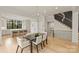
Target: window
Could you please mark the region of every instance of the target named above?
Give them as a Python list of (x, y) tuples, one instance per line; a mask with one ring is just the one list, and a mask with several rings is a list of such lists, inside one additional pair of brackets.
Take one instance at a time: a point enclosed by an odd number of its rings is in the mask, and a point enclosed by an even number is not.
[(22, 21), (18, 20), (10, 20), (8, 21), (7, 22), (7, 29), (21, 29), (22, 27)]

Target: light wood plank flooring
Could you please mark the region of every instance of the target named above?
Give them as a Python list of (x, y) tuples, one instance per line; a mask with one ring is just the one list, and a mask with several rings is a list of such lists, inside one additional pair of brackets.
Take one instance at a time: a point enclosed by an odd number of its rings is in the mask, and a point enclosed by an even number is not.
[[(48, 45), (46, 45), (45, 48), (44, 46), (42, 50), (40, 46), (39, 47), (39, 53), (78, 53), (79, 51), (79, 45), (76, 45), (72, 44), (72, 42), (71, 41), (58, 38), (54, 38), (49, 36), (48, 39)], [(7, 47), (5, 43), (7, 39), (8, 38), (10, 37), (5, 37), (7, 36), (3, 37), (4, 42), (3, 45), (0, 46), (0, 53), (15, 53), (16, 51), (17, 44), (16, 43), (16, 38), (13, 38), (13, 42), (11, 46)], [(30, 53), (30, 47), (28, 47), (24, 49), (23, 53)], [(33, 52), (36, 53), (36, 49), (37, 48), (33, 47)], [(18, 53), (20, 53), (20, 48), (19, 51)]]

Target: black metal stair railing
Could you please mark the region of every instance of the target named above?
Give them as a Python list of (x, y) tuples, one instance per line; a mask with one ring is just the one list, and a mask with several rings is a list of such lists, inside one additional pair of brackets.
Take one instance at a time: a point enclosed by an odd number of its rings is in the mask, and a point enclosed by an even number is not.
[[(69, 10), (68, 15), (65, 11), (62, 15), (62, 13), (55, 14), (54, 17), (56, 20), (62, 23), (71, 28), (72, 28), (72, 12), (70, 11)], [(66, 14), (67, 15), (64, 14), (65, 12)], [(70, 14), (69, 15), (69, 13), (70, 13)], [(67, 17), (66, 18), (66, 16), (67, 16)]]

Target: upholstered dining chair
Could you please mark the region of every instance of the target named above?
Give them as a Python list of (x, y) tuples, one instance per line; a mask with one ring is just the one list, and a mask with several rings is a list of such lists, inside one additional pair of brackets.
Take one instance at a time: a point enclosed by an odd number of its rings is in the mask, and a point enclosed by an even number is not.
[(37, 54), (39, 52), (38, 47), (39, 44), (41, 44), (41, 49), (42, 47), (42, 35), (38, 35), (40, 36), (36, 37), (36, 41), (33, 41), (33, 44), (36, 46), (37, 50)]
[(45, 41), (47, 45), (47, 32), (43, 32), (43, 46), (45, 46)]
[(20, 46), (21, 50), (21, 54), (22, 53), (24, 48), (29, 46), (30, 44), (29, 40), (26, 39), (22, 37), (17, 37), (17, 46), (18, 44), (16, 52), (17, 53)]

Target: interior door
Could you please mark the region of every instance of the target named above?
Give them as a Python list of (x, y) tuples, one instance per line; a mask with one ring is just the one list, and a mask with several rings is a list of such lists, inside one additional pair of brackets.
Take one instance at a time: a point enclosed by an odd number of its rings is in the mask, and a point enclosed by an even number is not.
[(38, 32), (38, 23), (36, 22), (31, 22), (31, 32), (33, 33)]

